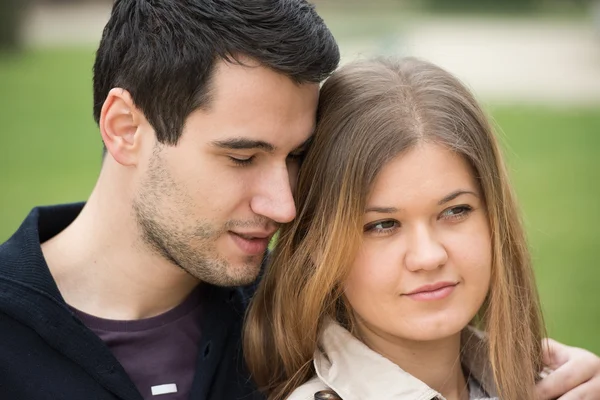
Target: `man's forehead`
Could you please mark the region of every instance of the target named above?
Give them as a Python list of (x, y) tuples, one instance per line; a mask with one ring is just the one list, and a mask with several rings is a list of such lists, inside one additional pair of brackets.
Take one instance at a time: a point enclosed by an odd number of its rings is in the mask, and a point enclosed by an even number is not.
[(229, 63), (225, 66), (219, 66), (230, 75), (220, 77), (216, 76), (211, 86), (209, 107), (203, 107), (191, 113), (186, 123), (186, 128), (203, 134), (206, 141), (213, 142), (217, 147), (234, 149), (247, 148), (254, 148), (269, 152), (288, 151), (301, 146), (313, 135), (315, 125), (319, 86), (315, 84), (297, 84), (285, 76), (260, 66), (250, 67)]

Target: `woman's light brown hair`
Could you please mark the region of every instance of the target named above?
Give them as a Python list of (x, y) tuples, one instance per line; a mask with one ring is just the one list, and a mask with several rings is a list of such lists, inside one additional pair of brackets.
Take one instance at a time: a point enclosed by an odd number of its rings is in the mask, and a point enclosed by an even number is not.
[(386, 163), (423, 141), (439, 144), (462, 156), (471, 165), (484, 197), (492, 235), (492, 278), (488, 297), (473, 323), (488, 334), (488, 351), (499, 394), (506, 399), (534, 399), (533, 390), (536, 376), (541, 367), (541, 342), (544, 332), (538, 297), (526, 242), (518, 210), (497, 141), (487, 118), (469, 91), (449, 73), (427, 62), (409, 58), (401, 60), (380, 59), (349, 64), (337, 71), (324, 84), (321, 92), (317, 128), (313, 143), (301, 169), (296, 195), (297, 217), (293, 222), (282, 227), (276, 248), (247, 315), (244, 336), (244, 350), (248, 366), (257, 384), (273, 400), (285, 399), (293, 390), (310, 379), (315, 373), (312, 362), (321, 324), (326, 317), (334, 318), (351, 331), (353, 327), (352, 313), (344, 299), (341, 287), (362, 237), (362, 220), (367, 197), (376, 176)]

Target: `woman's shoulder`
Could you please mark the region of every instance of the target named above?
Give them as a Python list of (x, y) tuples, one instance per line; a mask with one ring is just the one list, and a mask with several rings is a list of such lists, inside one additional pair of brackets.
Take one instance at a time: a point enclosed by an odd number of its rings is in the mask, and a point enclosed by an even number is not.
[(315, 399), (315, 394), (321, 391), (329, 389), (321, 380), (318, 376), (316, 376), (304, 384), (300, 386), (291, 393), (287, 400), (311, 400)]

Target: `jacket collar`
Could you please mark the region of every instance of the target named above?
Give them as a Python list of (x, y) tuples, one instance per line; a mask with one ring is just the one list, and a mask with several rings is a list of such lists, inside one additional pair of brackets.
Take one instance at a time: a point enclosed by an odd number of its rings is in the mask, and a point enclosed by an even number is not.
[(50, 272), (43, 256), (40, 243), (50, 238), (65, 228), (79, 213), (83, 204), (35, 208), (26, 219), (17, 232), (6, 242), (0, 246), (0, 311), (34, 330), (50, 346), (77, 364), (102, 385), (119, 399), (138, 400), (141, 396), (121, 366), (101, 340), (91, 331), (87, 329), (66, 305)]
[(78, 203), (57, 206), (39, 207), (33, 209), (19, 228), (8, 241), (0, 245), (0, 278), (16, 285), (26, 287), (58, 304), (63, 304), (64, 301), (49, 270), (41, 250), (41, 244), (56, 235), (67, 227), (77, 216), (83, 207), (83, 203)]
[[(141, 396), (121, 365), (101, 339), (81, 322), (65, 302), (49, 270), (41, 249), (41, 244), (66, 228), (77, 216), (83, 208), (83, 203), (34, 208), (21, 226), (8, 241), (0, 245), (0, 318), (5, 314), (36, 331), (40, 337), (61, 354), (78, 365), (119, 399), (141, 400)], [(205, 312), (201, 329), (202, 333), (200, 347), (211, 351), (198, 358), (198, 372), (193, 383), (192, 394), (193, 398), (208, 398), (220, 369), (224, 369), (223, 364), (215, 361), (232, 350), (228, 346), (237, 341), (235, 334), (242, 330), (239, 326), (248, 301), (256, 287), (255, 283), (245, 287), (227, 288), (207, 285)], [(240, 368), (238, 374), (246, 379), (246, 372)], [(245, 383), (249, 390), (253, 389), (252, 383)]]
[[(444, 399), (440, 394), (415, 377), (403, 370), (388, 359), (373, 351), (337, 323), (329, 319), (325, 324), (319, 340), (320, 349), (315, 352), (314, 359), (315, 370), (320, 379), (329, 387), (339, 394), (344, 400), (366, 400), (370, 399), (387, 400), (421, 400)], [(480, 383), (485, 391), (491, 396), (497, 396), (490, 367), (485, 352), (485, 341), (482, 333), (468, 327), (463, 333), (462, 340), (463, 346), (462, 361), (465, 366)]]

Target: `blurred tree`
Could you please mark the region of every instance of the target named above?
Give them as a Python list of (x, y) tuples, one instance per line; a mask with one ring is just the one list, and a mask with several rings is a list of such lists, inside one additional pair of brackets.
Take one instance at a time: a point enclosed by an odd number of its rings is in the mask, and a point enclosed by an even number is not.
[(0, 51), (11, 51), (18, 50), (21, 44), (21, 26), (29, 0), (0, 0)]

